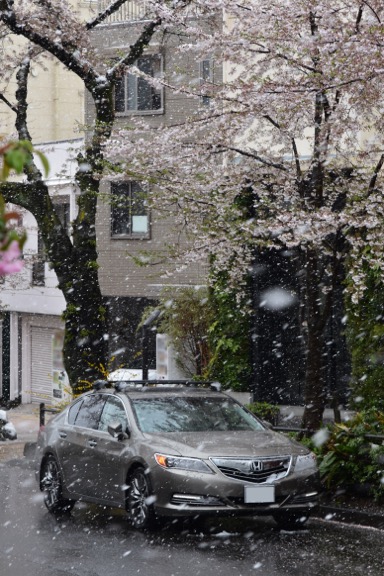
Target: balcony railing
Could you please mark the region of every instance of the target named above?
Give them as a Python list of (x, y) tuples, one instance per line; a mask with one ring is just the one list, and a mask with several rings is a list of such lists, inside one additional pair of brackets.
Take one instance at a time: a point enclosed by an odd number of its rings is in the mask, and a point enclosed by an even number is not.
[[(119, 9), (108, 17), (105, 21), (107, 23), (126, 22), (139, 21), (148, 18), (148, 13), (149, 3), (144, 0), (129, 0), (122, 5)], [(99, 13), (112, 4), (112, 0), (99, 0), (98, 7)]]

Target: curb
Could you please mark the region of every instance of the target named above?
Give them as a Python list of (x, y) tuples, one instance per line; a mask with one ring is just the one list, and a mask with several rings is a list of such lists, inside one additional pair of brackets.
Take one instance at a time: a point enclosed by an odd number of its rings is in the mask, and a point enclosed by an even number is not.
[(363, 526), (384, 530), (384, 515), (377, 514), (372, 512), (326, 505), (320, 505), (317, 511), (313, 513), (313, 517), (318, 519), (349, 524), (357, 524)]
[(0, 462), (5, 462), (14, 459), (26, 458), (26, 459), (31, 462), (35, 459), (36, 442), (28, 442), (15, 440), (13, 441), (0, 442)]
[(25, 442), (21, 442), (16, 440), (8, 440), (10, 441), (0, 442), (0, 462), (10, 460), (16, 458), (20, 458), (24, 456)]

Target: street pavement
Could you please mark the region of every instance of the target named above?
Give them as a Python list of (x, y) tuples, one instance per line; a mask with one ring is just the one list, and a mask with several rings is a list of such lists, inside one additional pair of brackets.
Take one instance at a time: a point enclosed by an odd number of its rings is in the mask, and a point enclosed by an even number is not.
[(29, 446), (36, 442), (39, 429), (39, 404), (22, 404), (13, 409), (6, 410), (8, 420), (15, 426), (17, 434), (17, 439), (0, 442), (0, 461), (22, 457)]
[[(339, 522), (350, 523), (377, 528), (384, 529), (384, 505), (377, 504), (369, 497), (358, 495), (347, 498), (343, 495), (338, 498), (326, 495), (323, 499), (318, 511), (314, 514), (316, 517)], [(16, 427), (17, 439), (0, 442), (0, 462), (23, 458), (34, 460), (34, 449), (40, 425), (40, 412), (38, 404), (24, 404), (12, 409), (7, 410), (8, 419)], [(297, 424), (302, 412), (302, 407), (282, 406), (279, 425), (288, 427)], [(325, 416), (325, 420), (332, 420), (332, 410), (327, 410)], [(346, 412), (342, 412), (342, 418), (347, 419), (350, 415)], [(46, 413), (45, 422), (53, 415)]]

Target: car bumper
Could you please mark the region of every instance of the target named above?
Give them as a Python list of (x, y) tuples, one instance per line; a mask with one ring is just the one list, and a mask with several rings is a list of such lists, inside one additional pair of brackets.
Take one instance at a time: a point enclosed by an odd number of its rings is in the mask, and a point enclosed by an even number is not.
[(271, 492), (273, 498), (266, 498), (262, 495), (260, 499), (265, 501), (256, 501), (246, 502), (246, 490), (255, 489), (255, 484), (231, 480), (220, 474), (209, 475), (186, 473), (180, 471), (156, 470), (151, 472), (151, 480), (155, 499), (154, 506), (159, 515), (176, 517), (200, 515), (267, 515), (279, 511), (287, 510), (310, 511), (317, 506), (321, 490), (318, 473), (306, 475), (290, 474), (285, 478), (268, 485), (272, 487)]

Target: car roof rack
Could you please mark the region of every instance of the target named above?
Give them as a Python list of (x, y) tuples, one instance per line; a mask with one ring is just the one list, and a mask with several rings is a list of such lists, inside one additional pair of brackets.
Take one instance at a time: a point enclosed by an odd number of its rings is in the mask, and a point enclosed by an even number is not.
[(221, 389), (221, 385), (219, 382), (207, 381), (181, 380), (183, 379), (173, 380), (163, 380), (128, 380), (110, 381), (106, 384), (114, 387), (116, 391), (123, 392), (130, 390), (137, 390), (142, 391), (155, 389), (158, 391), (162, 391), (186, 388), (204, 389), (208, 389), (219, 392)]

